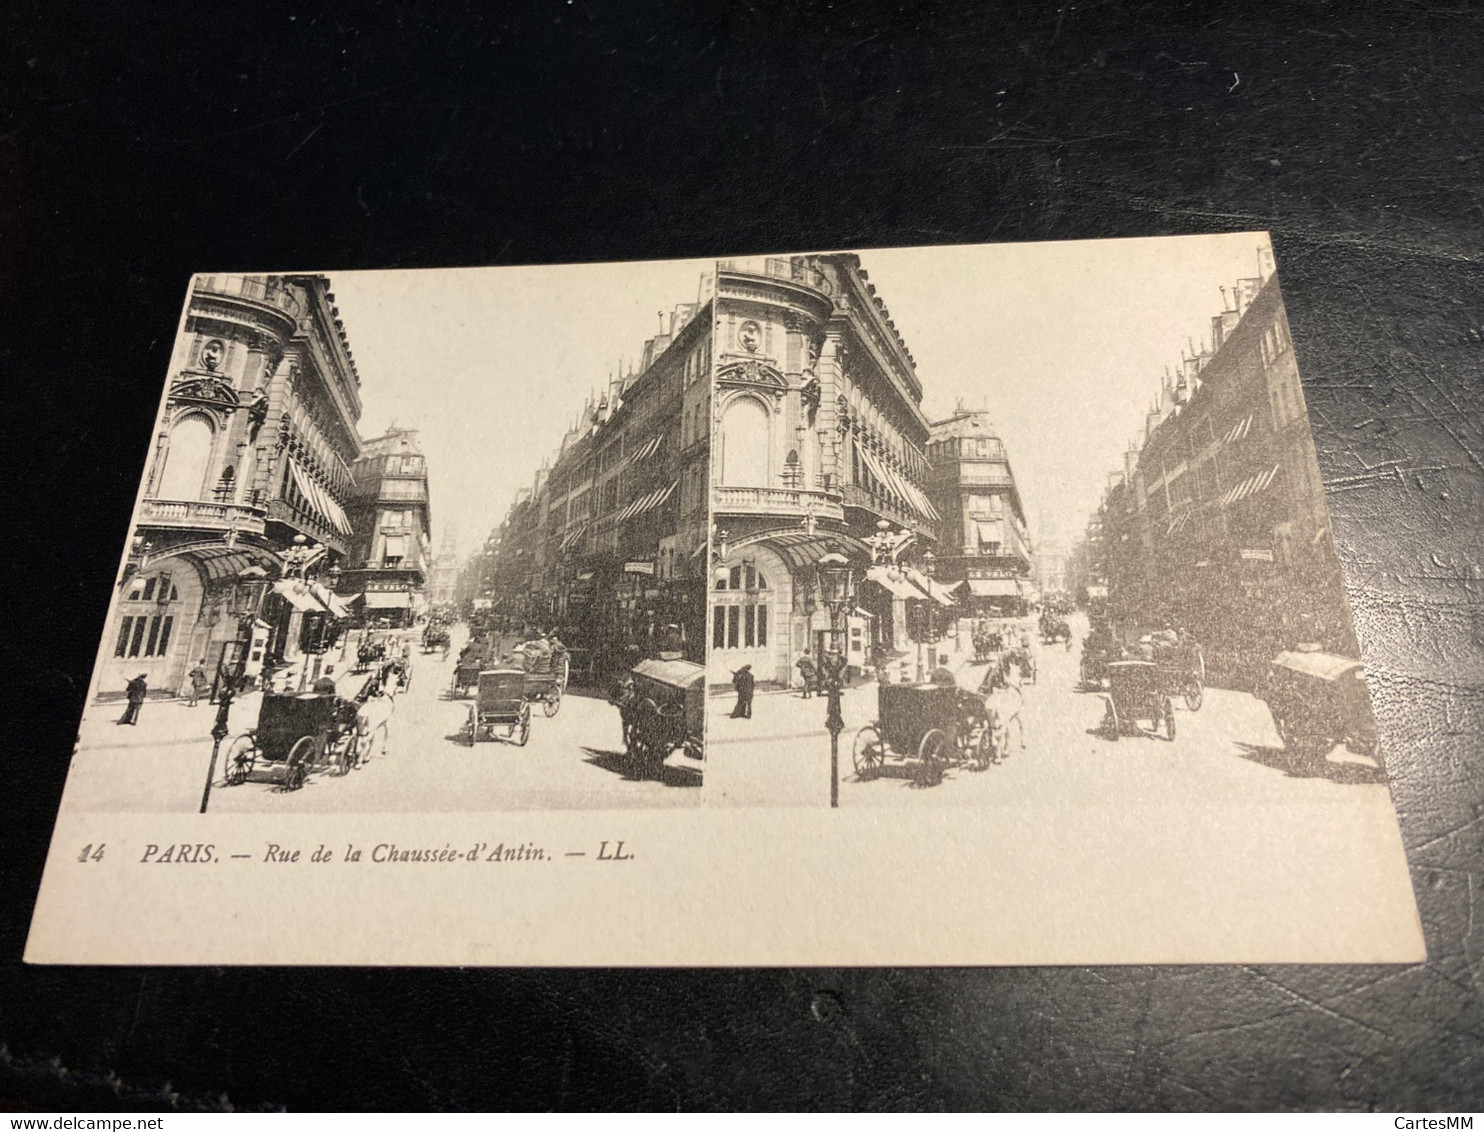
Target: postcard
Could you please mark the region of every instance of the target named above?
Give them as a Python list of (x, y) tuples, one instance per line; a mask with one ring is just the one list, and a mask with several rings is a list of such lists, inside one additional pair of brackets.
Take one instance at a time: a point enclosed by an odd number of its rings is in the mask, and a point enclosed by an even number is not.
[(196, 275), (185, 300), (26, 950), (33, 963), (657, 966), (1417, 962), (1425, 949), (1324, 495), (1278, 272), (1266, 234), (806, 253), (555, 267)]

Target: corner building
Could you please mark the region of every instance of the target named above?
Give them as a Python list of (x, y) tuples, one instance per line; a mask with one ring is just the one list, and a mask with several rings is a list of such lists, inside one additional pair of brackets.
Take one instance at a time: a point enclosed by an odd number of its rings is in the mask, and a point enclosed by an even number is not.
[(381, 436), (363, 441), (361, 455), (352, 468), (350, 513), (355, 535), (350, 548), (349, 567), (343, 573), (338, 590), (346, 596), (362, 595), (364, 621), (369, 625), (400, 628), (412, 625), (427, 609), (427, 585), (431, 562), (430, 505), (426, 462), (417, 441), (417, 430), (393, 427)]
[(928, 450), (930, 497), (943, 518), (942, 543), (937, 558), (937, 578), (956, 591), (962, 613), (976, 616), (1012, 617), (1025, 615), (1032, 591), (1032, 570), (1035, 559), (1027, 529), (1025, 513), (1004, 444), (996, 434), (987, 412), (964, 409), (961, 405), (953, 416), (932, 425)]
[(346, 611), (323, 588), (277, 582), (261, 604), (249, 598), (239, 576), (255, 567), (274, 579), (282, 570), (278, 555), (301, 537), (324, 548), (323, 566), (342, 560), (352, 531), (345, 507), (351, 484), (350, 466), (359, 454), (360, 381), (326, 280), (320, 276), (196, 276), (170, 365), (164, 413), (149, 462), (117, 608), (105, 639), (98, 692), (104, 697), (121, 694), (126, 681), (143, 671), (153, 693), (175, 693), (198, 659), (211, 671), (243, 665), (247, 677), (256, 676), (266, 655), (280, 656), (293, 668), (324, 647), (324, 623)]
[[(834, 639), (854, 667), (868, 662), (871, 650), (905, 646), (907, 602), (929, 596), (902, 577), (875, 566), (865, 541), (883, 520), (907, 536), (901, 545), (926, 549), (934, 543), (938, 518), (925, 489), (929, 425), (920, 407), (922, 392), (912, 357), (856, 255), (837, 254), (724, 261), (718, 263), (714, 327), (716, 348), (711, 491), (713, 530), (709, 625), (708, 683), (722, 686), (745, 663), (762, 683), (788, 684), (805, 648), (817, 655)], [(857, 583), (855, 604), (835, 626), (821, 600), (816, 563), (831, 551), (850, 559)]]

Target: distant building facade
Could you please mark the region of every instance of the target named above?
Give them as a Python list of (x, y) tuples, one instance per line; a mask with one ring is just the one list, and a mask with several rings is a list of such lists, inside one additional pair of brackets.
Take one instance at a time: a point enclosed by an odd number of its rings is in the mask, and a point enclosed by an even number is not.
[(937, 578), (955, 591), (962, 612), (974, 616), (1018, 617), (1025, 613), (1036, 584), (1032, 576), (1035, 562), (1023, 506), (1005, 447), (995, 432), (987, 412), (959, 408), (952, 416), (932, 425), (927, 451), (929, 466), (928, 486), (931, 500), (942, 517), (940, 545), (937, 554)]
[(671, 311), (661, 333), (646, 342), (637, 371), (612, 379), (578, 414), (551, 462), (536, 470), (462, 584), (470, 604), (509, 624), (558, 632), (571, 651), (577, 672), (603, 676), (664, 651), (698, 662), (705, 656), (707, 509), (707, 472), (711, 451), (712, 281), (707, 277), (696, 302), (683, 304)]
[[(223, 670), (255, 677), (267, 658), (281, 660), (302, 678), (310, 678), (332, 623), (347, 611), (313, 575), (342, 561), (352, 532), (345, 505), (359, 448), (356, 426), (361, 410), (358, 377), (326, 279), (316, 276), (213, 276), (194, 279), (184, 325), (172, 355), (163, 417), (146, 471), (144, 492), (100, 671), (100, 694), (118, 694), (129, 678), (143, 672), (154, 692), (176, 692), (199, 660), (212, 675)], [(280, 554), (299, 544), (317, 551), (307, 579), (286, 580)]]
[(1167, 378), (1161, 404), (1150, 414), (1143, 435), (1127, 454), (1124, 481), (1105, 501), (1111, 613), (1127, 626), (1185, 625), (1206, 644), (1208, 661), (1219, 672), (1245, 682), (1278, 650), (1306, 642), (1358, 656), (1278, 280), (1270, 276), (1239, 280), (1230, 306), (1211, 320), (1211, 345), (1183, 359), (1180, 372)]
[(457, 604), (459, 577), (461, 567), (454, 537), (451, 531), (446, 531), (430, 566), (427, 587), (429, 609), (451, 609)]
[(354, 534), (350, 548), (348, 567), (342, 573), (339, 588), (342, 595), (361, 598), (365, 623), (402, 628), (414, 624), (428, 609), (427, 584), (432, 562), (430, 531), (430, 507), (427, 464), (417, 441), (417, 430), (392, 427), (379, 437), (365, 440), (353, 469), (349, 511)]

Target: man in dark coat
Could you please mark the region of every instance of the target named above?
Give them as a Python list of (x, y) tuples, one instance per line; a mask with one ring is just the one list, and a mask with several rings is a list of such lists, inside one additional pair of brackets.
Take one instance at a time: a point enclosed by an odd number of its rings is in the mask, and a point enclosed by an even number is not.
[(816, 685), (817, 673), (816, 663), (809, 650), (805, 649), (797, 664), (802, 680), (802, 699), (810, 699), (811, 692)]
[(740, 669), (735, 671), (733, 675), (733, 685), (737, 695), (737, 700), (731, 718), (752, 718), (752, 701), (755, 685), (755, 678), (750, 670), (750, 665), (744, 664)]
[(843, 687), (847, 663), (837, 646), (832, 645), (820, 660), (819, 682), (821, 691), (826, 692)]
[(147, 694), (146, 673), (141, 673), (126, 684), (126, 694), (128, 705), (124, 714), (118, 721), (119, 724), (137, 725), (137, 719), (140, 708)]

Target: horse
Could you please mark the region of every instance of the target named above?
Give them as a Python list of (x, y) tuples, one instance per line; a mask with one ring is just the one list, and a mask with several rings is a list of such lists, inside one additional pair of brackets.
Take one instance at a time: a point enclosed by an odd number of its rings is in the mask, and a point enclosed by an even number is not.
[(381, 748), (380, 755), (385, 756), (390, 723), (395, 711), (395, 697), (384, 690), (377, 681), (371, 681), (356, 702), (356, 726), (364, 758), (369, 758), (374, 741), (379, 735)]
[[(1026, 748), (1021, 712), (1023, 705), (1023, 694), (1018, 684), (996, 683), (983, 698), (998, 739), (1002, 739), (1007, 749), (1012, 725), (1016, 732), (1020, 751)], [(996, 752), (1000, 759), (1005, 758), (1009, 750), (1001, 749)]]
[(631, 674), (626, 674), (616, 682), (610, 692), (609, 703), (619, 710), (621, 723), (623, 744), (627, 750), (632, 744), (633, 732), (637, 722), (637, 708), (642, 699), (639, 695), (636, 682)]

